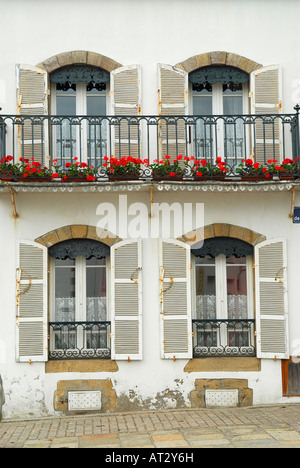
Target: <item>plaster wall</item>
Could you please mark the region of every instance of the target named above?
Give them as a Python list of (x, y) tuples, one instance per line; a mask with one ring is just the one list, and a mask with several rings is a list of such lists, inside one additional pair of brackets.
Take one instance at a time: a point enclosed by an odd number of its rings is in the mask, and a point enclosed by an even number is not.
[(1, 11), (0, 26), (2, 34), (6, 41), (2, 43), (0, 58), (0, 106), (5, 114), (14, 114), (16, 107), (15, 88), (15, 63), (36, 65), (57, 54), (68, 51), (83, 50), (100, 53), (124, 65), (137, 64), (142, 65), (142, 114), (157, 114), (157, 62), (175, 65), (195, 55), (215, 51), (224, 51), (238, 54), (263, 65), (281, 64), (283, 68), (283, 111), (289, 113), (300, 98), (300, 66), (297, 56), (300, 44), (299, 29), (300, 6), (298, 0), (268, 0), (263, 2), (256, 0), (239, 2), (235, 0), (188, 0), (183, 3), (179, 0), (162, 1), (158, 0), (112, 0), (108, 2), (103, 0), (75, 1), (46, 0), (42, 2), (15, 0), (8, 2), (0, 0)]
[[(253, 404), (282, 402), (282, 390), (280, 361), (262, 360), (260, 371), (239, 371), (239, 367), (229, 372), (183, 372), (188, 360), (162, 360), (160, 355), (158, 239), (143, 238), (143, 361), (117, 362), (119, 370), (115, 372), (97, 372), (45, 373), (45, 364), (34, 363), (30, 364), (15, 363), (15, 248), (17, 240), (33, 240), (48, 232), (67, 225), (82, 224), (96, 226), (100, 218), (97, 214), (98, 203), (112, 203), (119, 215), (119, 195), (127, 195), (128, 207), (137, 201), (150, 208), (149, 191), (137, 192), (121, 192), (116, 193), (41, 193), (19, 192), (16, 197), (16, 205), (19, 216), (17, 220), (13, 218), (10, 195), (2, 193), (0, 199), (0, 216), (2, 220), (2, 235), (5, 240), (0, 247), (1, 268), (0, 273), (1, 320), (0, 337), (0, 367), (6, 393), (6, 403), (3, 409), (3, 417), (21, 417), (27, 414), (37, 416), (53, 413), (53, 396), (58, 381), (69, 379), (111, 379), (118, 398), (125, 408), (162, 407), (178, 407), (190, 405), (189, 393), (194, 389), (195, 379), (217, 378), (232, 378), (247, 379), (249, 387), (253, 389)], [(262, 234), (267, 238), (286, 237), (288, 241), (288, 282), (289, 302), (290, 354), (293, 354), (293, 343), (300, 335), (300, 327), (298, 319), (298, 286), (300, 253), (297, 247), (298, 227), (289, 218), (291, 198), (290, 192), (236, 193), (181, 192), (179, 196), (177, 191), (154, 191), (154, 203), (179, 202), (183, 207), (185, 203), (204, 203), (204, 224), (222, 223), (239, 225)], [(129, 222), (133, 218), (128, 215)]]

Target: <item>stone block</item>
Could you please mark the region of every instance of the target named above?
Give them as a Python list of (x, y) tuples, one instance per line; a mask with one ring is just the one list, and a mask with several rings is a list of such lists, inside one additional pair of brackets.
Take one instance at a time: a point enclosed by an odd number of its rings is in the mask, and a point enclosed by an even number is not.
[(244, 231), (244, 228), (239, 226), (232, 225), (230, 226), (229, 237), (238, 239), (242, 239)]
[(214, 230), (214, 229), (213, 225), (209, 225), (204, 227), (204, 238), (206, 239), (215, 237)]
[(45, 372), (49, 373), (80, 372), (116, 372), (119, 370), (118, 366), (116, 362), (112, 360), (62, 360), (58, 361), (52, 360), (45, 363)]
[(75, 64), (86, 64), (87, 62), (87, 51), (79, 50), (77, 51), (73, 51), (71, 52), (72, 56), (72, 63)]
[(100, 64), (101, 68), (102, 68), (110, 72), (115, 69), (120, 67), (121, 65), (114, 60), (109, 58), (110, 57), (102, 56), (102, 59)]
[(226, 65), (238, 68), (240, 68), (240, 64), (242, 57), (236, 54), (232, 53), (227, 53), (226, 56)]
[(77, 238), (78, 239), (83, 239), (87, 237), (87, 226), (85, 225), (72, 225), (71, 227), (72, 237), (73, 239)]
[(251, 406), (253, 403), (253, 390), (248, 387), (248, 379), (195, 379), (195, 391), (190, 392), (191, 407), (206, 407), (205, 398), (205, 389), (215, 390), (219, 390), (234, 389), (238, 390), (238, 406), (240, 407)]
[(256, 69), (259, 68), (257, 63), (244, 57), (242, 57), (240, 62), (240, 66), (239, 67), (244, 71), (248, 73), (250, 73)]
[(213, 226), (214, 232), (214, 236), (217, 237), (227, 237), (229, 236), (229, 232), (230, 226), (229, 224), (214, 224)]
[(249, 388), (245, 388), (239, 392), (239, 406), (241, 407), (245, 407), (252, 406), (253, 404), (253, 390)]
[(67, 400), (69, 391), (80, 391), (101, 390), (102, 410), (104, 412), (111, 410), (115, 408), (117, 403), (117, 398), (115, 390), (112, 387), (112, 383), (110, 379), (90, 379), (88, 380), (66, 380), (57, 382), (57, 389), (54, 393), (54, 409), (58, 411), (68, 412), (68, 404)]
[(100, 54), (88, 51), (87, 54), (87, 64), (93, 66), (99, 67), (102, 59), (102, 55), (100, 55)]
[(210, 53), (203, 53), (205, 54), (200, 54), (196, 56), (197, 64), (197, 68), (205, 67), (211, 65), (211, 57)]
[(57, 234), (61, 242), (62, 241), (68, 240), (72, 238), (71, 226), (68, 226), (61, 228), (57, 230)]
[(260, 234), (255, 232), (248, 229), (245, 229), (243, 235), (242, 240), (251, 244), (254, 245), (257, 240), (259, 239), (260, 235)]
[(93, 226), (88, 226), (87, 237), (89, 239), (95, 240), (99, 241), (99, 237), (97, 232), (97, 228)]
[(195, 248), (197, 246), (194, 244), (199, 244), (199, 248), (200, 248), (204, 240), (204, 228), (200, 228), (190, 232), (184, 235), (185, 242), (191, 245)]
[(55, 55), (44, 61), (42, 64), (47, 71), (49, 73), (50, 73), (60, 67), (60, 65), (57, 56)]
[(186, 60), (181, 64), (186, 72), (188, 72), (188, 73), (199, 68), (197, 61), (197, 60), (196, 56), (192, 57), (191, 57)]
[(43, 237), (43, 241), (46, 247), (48, 247), (48, 248), (55, 244), (59, 242), (59, 237), (58, 239), (57, 233), (56, 231), (52, 231), (50, 232), (44, 236)]
[(204, 395), (204, 391), (200, 391), (194, 390), (196, 391), (191, 391), (190, 394), (191, 407), (194, 408), (205, 408), (205, 402)]
[(70, 52), (63, 52), (65, 53), (58, 54), (57, 57), (58, 61), (60, 65), (60, 67), (68, 66), (73, 64), (72, 59), (72, 53)]
[(222, 51), (213, 51), (215, 52), (211, 52), (210, 57), (211, 55), (211, 64), (214, 65), (225, 65), (226, 61), (226, 52)]

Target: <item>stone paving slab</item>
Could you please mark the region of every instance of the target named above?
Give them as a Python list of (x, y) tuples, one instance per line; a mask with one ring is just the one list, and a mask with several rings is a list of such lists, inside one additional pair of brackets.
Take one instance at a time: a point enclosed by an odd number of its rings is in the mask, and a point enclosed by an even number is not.
[(150, 411), (114, 414), (92, 414), (23, 420), (3, 420), (0, 424), (0, 448), (101, 448), (118, 452), (122, 450), (129, 454), (131, 449), (143, 449), (156, 452), (165, 449), (172, 452), (180, 450), (185, 451), (203, 448), (300, 448), (300, 405), (287, 405), (240, 408), (196, 409)]

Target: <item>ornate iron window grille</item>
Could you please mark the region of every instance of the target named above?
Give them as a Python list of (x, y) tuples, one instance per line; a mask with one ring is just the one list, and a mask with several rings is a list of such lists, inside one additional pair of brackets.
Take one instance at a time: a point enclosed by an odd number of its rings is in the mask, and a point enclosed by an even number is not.
[(111, 355), (110, 338), (110, 333), (111, 321), (96, 321), (94, 322), (49, 322), (49, 360), (70, 359), (110, 359)]
[(256, 356), (255, 335), (255, 319), (229, 319), (225, 320), (211, 319), (207, 320), (197, 319), (192, 320), (193, 328), (193, 353), (194, 357), (211, 357), (230, 356), (251, 357)]

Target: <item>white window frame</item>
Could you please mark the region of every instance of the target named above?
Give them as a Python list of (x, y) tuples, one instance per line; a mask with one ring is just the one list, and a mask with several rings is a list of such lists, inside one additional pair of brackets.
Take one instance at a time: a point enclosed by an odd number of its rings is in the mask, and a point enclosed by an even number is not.
[[(224, 115), (223, 96), (223, 86), (221, 82), (217, 82), (212, 85), (212, 115)], [(218, 149), (217, 147), (218, 154), (217, 156), (224, 158), (224, 126), (222, 121), (219, 121), (217, 126), (218, 138)], [(249, 89), (249, 83), (242, 83), (243, 114), (247, 116), (250, 112)], [(189, 107), (192, 111), (191, 113), (193, 116), (194, 101), (194, 97), (200, 94), (192, 90), (192, 83), (189, 82), (189, 96), (190, 94)], [(251, 153), (250, 140), (250, 133), (249, 128), (247, 128), (246, 135), (246, 142), (247, 154), (243, 156), (245, 159), (249, 157)], [(193, 145), (193, 142), (190, 144)], [(250, 82), (250, 76), (249, 79)]]
[[(86, 84), (82, 82), (78, 82), (76, 85), (76, 116), (83, 116), (87, 115), (87, 97)], [(76, 137), (76, 146), (80, 140), (80, 131), (81, 133), (81, 146), (82, 162), (87, 162), (87, 121), (83, 119), (81, 126), (77, 128)], [(56, 115), (57, 111), (56, 97), (57, 95), (57, 83), (50, 83), (50, 107), (52, 115)], [(106, 115), (110, 115), (109, 114), (111, 107), (110, 94), (110, 84), (109, 81), (106, 85), (106, 94), (103, 93), (103, 97), (106, 101)], [(52, 152), (53, 150), (53, 159), (57, 158), (56, 149), (56, 145), (53, 145)], [(53, 126), (52, 131), (54, 134), (54, 140), (56, 139), (55, 134), (55, 126)], [(79, 148), (76, 147), (76, 152), (75, 156), (79, 154)]]
[[(227, 278), (226, 257), (223, 253), (215, 257), (215, 276), (216, 298), (216, 320), (228, 320), (227, 288)], [(246, 270), (247, 292), (247, 311), (248, 313), (247, 320), (252, 320), (255, 318), (254, 309), (254, 289), (253, 266), (253, 255), (246, 255)], [(192, 268), (191, 272), (192, 276), (192, 296), (193, 298), (192, 302), (193, 318), (197, 319), (196, 312), (196, 269), (198, 266), (196, 262), (196, 256), (192, 255)], [(227, 339), (225, 335), (225, 331), (224, 329), (221, 338), (222, 343), (227, 343)], [(253, 343), (255, 337), (251, 337)]]
[[(75, 258), (75, 322), (86, 322), (86, 275), (87, 267), (85, 258), (80, 256)], [(55, 258), (50, 258), (49, 264), (50, 270), (50, 302), (50, 322), (56, 322), (55, 311), (55, 271), (56, 267), (55, 262)], [(101, 267), (106, 269), (106, 321), (110, 321), (110, 303), (109, 299), (110, 295), (110, 284), (109, 280), (110, 276), (109, 274), (110, 268), (110, 257), (106, 257), (106, 262), (105, 266)], [(83, 351), (89, 349), (84, 347), (83, 338), (83, 330), (79, 328), (77, 331), (77, 335), (76, 339), (77, 347)], [(51, 336), (52, 339), (50, 348), (53, 352), (58, 350), (55, 346), (55, 332)]]

